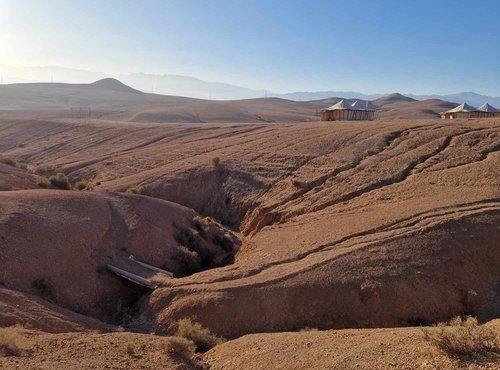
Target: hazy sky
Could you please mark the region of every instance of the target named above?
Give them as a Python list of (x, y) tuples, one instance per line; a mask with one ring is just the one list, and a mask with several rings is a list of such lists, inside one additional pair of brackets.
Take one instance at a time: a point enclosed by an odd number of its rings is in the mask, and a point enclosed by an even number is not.
[(470, 90), (500, 97), (500, 0), (417, 0), (413, 1), (391, 0), (296, 1), (246, 0), (172, 0), (153, 1), (105, 0), (0, 0), (0, 64), (18, 66), (55, 65), (117, 74), (136, 72), (190, 75), (206, 80), (225, 82), (253, 88), (262, 88), (278, 92), (328, 90), (354, 90), (369, 93), (380, 92), (447, 93)]

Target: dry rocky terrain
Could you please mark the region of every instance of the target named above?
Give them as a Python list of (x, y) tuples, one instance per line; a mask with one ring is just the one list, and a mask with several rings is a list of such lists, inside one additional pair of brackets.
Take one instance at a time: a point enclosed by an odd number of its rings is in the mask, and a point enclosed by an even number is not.
[[(0, 155), (27, 166), (0, 165), (0, 317), (0, 326), (23, 325), (18, 334), (25, 347), (18, 356), (0, 356), (0, 365), (9, 368), (108, 368), (195, 368), (208, 365), (215, 369), (395, 368), (399, 369), (498, 368), (499, 362), (495, 355), (460, 361), (447, 357), (424, 340), (420, 326), (448, 320), (457, 315), (474, 315), (484, 322), (500, 318), (500, 120), (383, 119), (370, 122), (240, 123), (157, 124), (124, 122), (108, 119), (39, 119), (19, 118), (0, 121)], [(191, 361), (163, 350), (164, 335), (175, 335), (178, 320), (189, 316), (228, 341)], [(73, 185), (82, 180), (88, 188), (82, 191), (39, 188), (39, 179), (62, 171)], [(154, 289), (137, 285), (110, 272), (109, 265), (124, 269), (154, 285)], [(174, 274), (174, 278), (139, 267), (130, 257)], [(498, 319), (487, 324), (499, 332)], [(385, 103), (394, 105), (394, 96)]]

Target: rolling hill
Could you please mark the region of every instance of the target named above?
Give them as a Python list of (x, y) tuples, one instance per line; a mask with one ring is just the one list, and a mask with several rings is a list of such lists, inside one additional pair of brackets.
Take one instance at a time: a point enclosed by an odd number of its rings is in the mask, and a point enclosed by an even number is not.
[[(135, 122), (178, 123), (201, 123), (218, 122), (251, 123), (265, 122), (269, 123), (315, 121), (319, 120), (319, 111), (338, 102), (341, 98), (331, 98), (320, 100), (301, 102), (276, 98), (264, 98), (222, 101), (218, 100), (208, 100), (144, 93), (130, 87), (115, 79), (107, 78), (88, 84), (38, 83), (0, 85), (0, 117), (9, 118), (81, 118), (90, 119), (94, 118)], [(379, 118), (415, 118), (436, 117), (439, 112), (451, 108), (454, 104), (433, 99), (420, 101), (398, 94), (393, 94), (371, 101), (380, 108)], [(348, 99), (352, 103), (356, 99)]]

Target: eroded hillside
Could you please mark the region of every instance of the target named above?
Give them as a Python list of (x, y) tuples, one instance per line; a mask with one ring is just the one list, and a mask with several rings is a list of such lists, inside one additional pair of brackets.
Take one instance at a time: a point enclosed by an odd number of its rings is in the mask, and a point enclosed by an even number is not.
[[(28, 173), (19, 186), (17, 176), (0, 196), (0, 231), (2, 235), (2, 270), (8, 270), (6, 286), (30, 294), (38, 294), (30, 273), (23, 281), (16, 272), (29, 264), (28, 256), (61, 262), (52, 266), (53, 279), (74, 279), (85, 292), (86, 312), (97, 318), (114, 312), (99, 305), (103, 293), (113, 302), (124, 298), (130, 286), (98, 267), (106, 260), (125, 261), (130, 253), (153, 266), (176, 269), (171, 252), (181, 244), (174, 225), (197, 231), (196, 220), (207, 218), (220, 237), (202, 237), (216, 262), (206, 264), (182, 277), (155, 281), (158, 286), (150, 295), (140, 291), (130, 299), (135, 304), (126, 323), (140, 329), (172, 334), (178, 319), (190, 316), (220, 335), (231, 339), (248, 333), (297, 330), (304, 327), (335, 328), (390, 327), (432, 323), (465, 313), (487, 320), (500, 316), (500, 249), (500, 120), (447, 121), (429, 120), (283, 124), (212, 125), (180, 125), (126, 124), (108, 121), (33, 121), (29, 120), (5, 121), (0, 126), (0, 155), (27, 163), (42, 176), (64, 171), (72, 182), (84, 180), (92, 191), (22, 190), (34, 182)], [(79, 299), (54, 286), (60, 305), (76, 311)], [(229, 252), (220, 241), (226, 234), (234, 244)], [(143, 195), (120, 194), (138, 188)], [(31, 229), (29, 239), (23, 232)], [(243, 244), (235, 240), (237, 232)]]

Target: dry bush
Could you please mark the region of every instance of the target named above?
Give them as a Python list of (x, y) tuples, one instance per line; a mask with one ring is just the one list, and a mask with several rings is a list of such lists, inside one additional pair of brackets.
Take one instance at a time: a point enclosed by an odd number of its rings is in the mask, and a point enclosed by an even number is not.
[(173, 225), (176, 229), (173, 236), (179, 245), (187, 247), (190, 251), (194, 251), (198, 254), (200, 261), (201, 269), (208, 268), (212, 265), (214, 259), (214, 255), (210, 250), (203, 242), (198, 231), (194, 229), (180, 225), (175, 222), (174, 221)]
[(316, 328), (307, 326), (302, 328), (298, 331), (301, 332), (315, 332), (320, 331)]
[(201, 352), (205, 352), (224, 341), (224, 339), (219, 337), (212, 333), (209, 329), (205, 328), (200, 324), (196, 322), (194, 322), (189, 318), (185, 318), (178, 321), (178, 326), (177, 335), (187, 339), (193, 341), (196, 346), (196, 350)]
[(0, 353), (10, 356), (16, 356), (20, 354), (22, 349), (21, 346), (21, 337), (16, 326), (10, 327), (0, 328)]
[(164, 348), (167, 353), (172, 354), (178, 355), (186, 359), (190, 359), (195, 355), (196, 346), (194, 342), (185, 338), (181, 337), (175, 337), (173, 336), (165, 338)]
[(140, 186), (135, 186), (128, 188), (126, 191), (126, 193), (133, 194), (145, 195), (145, 191), (144, 187)]
[(211, 159), (211, 163), (213, 167), (218, 167), (220, 164), (220, 159), (219, 157), (215, 157)]
[(88, 185), (89, 184), (85, 181), (79, 181), (75, 183), (73, 187), (76, 191), (77, 190), (81, 191), (87, 189)]
[(181, 267), (180, 275), (186, 276), (200, 271), (202, 270), (201, 266), (200, 259), (197, 252), (193, 251), (186, 247), (181, 245), (182, 246), (178, 246), (172, 256), (173, 259), (178, 262)]
[(41, 165), (34, 168), (34, 172), (41, 174), (47, 175), (53, 173), (54, 171), (54, 167), (47, 165)]
[(497, 336), (494, 330), (483, 325), (479, 325), (477, 319), (473, 317), (467, 317), (465, 320), (460, 317), (456, 317), (447, 324), (442, 322), (431, 328), (424, 329), (424, 338), (436, 346), (442, 351), (451, 357), (456, 357), (471, 356), (487, 352), (494, 351), (498, 348)]
[(54, 288), (52, 283), (49, 279), (45, 278), (38, 278), (34, 280), (32, 284), (35, 289), (39, 292), (40, 296), (44, 298), (44, 299), (51, 300), (54, 298)]
[(127, 346), (127, 354), (130, 356), (135, 356), (135, 347), (133, 343), (128, 343)]
[(7, 157), (0, 157), (0, 162), (7, 165), (21, 169), (27, 171), (32, 171), (33, 167), (32, 166), (18, 160), (18, 159)]
[(0, 162), (2, 163), (13, 167), (17, 167), (17, 160), (14, 159), (9, 157), (0, 157)]
[(65, 190), (69, 190), (71, 189), (71, 185), (67, 177), (64, 173), (57, 173), (56, 175), (52, 175), (49, 179), (51, 183), (51, 184), (60, 189)]
[(39, 176), (36, 180), (37, 185), (42, 188), (48, 188), (51, 186), (51, 182), (47, 177)]

